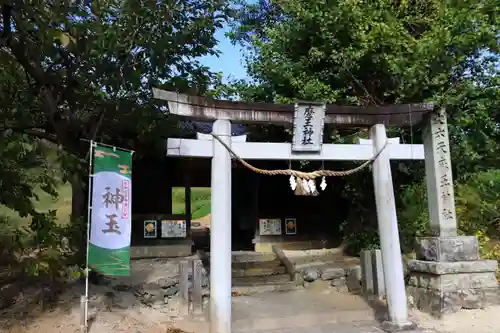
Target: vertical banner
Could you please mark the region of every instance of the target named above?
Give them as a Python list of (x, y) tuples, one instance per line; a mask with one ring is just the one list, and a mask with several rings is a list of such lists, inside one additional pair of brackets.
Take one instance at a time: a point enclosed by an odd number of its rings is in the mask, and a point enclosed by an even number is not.
[(107, 147), (96, 144), (93, 151), (92, 203), (91, 216), (91, 230), (89, 243), (88, 262), (90, 268), (105, 275), (130, 275), (130, 251), (131, 229), (131, 198), (132, 152)]

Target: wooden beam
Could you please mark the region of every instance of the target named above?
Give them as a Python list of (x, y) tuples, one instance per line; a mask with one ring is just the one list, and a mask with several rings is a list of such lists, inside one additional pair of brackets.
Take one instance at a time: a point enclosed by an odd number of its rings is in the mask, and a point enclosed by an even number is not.
[[(294, 104), (251, 103), (223, 100), (216, 100), (204, 97), (186, 95), (160, 89), (153, 88), (153, 94), (154, 98), (167, 101), (170, 114), (204, 120), (228, 119), (237, 123), (264, 123), (289, 124), (293, 123)], [(406, 127), (418, 124), (426, 114), (433, 110), (433, 103), (421, 103), (419, 104), (408, 104), (364, 107), (356, 106), (349, 106), (327, 105), (325, 124), (334, 124), (341, 127), (358, 126), (371, 126), (377, 124), (384, 124), (388, 126)]]
[[(321, 153), (317, 154), (292, 154), (291, 148), (291, 144), (287, 143), (232, 142), (231, 147), (234, 152), (243, 159), (248, 160), (313, 160), (362, 161), (368, 160), (372, 158), (374, 154), (373, 146), (366, 144), (324, 144)], [(172, 157), (187, 157), (212, 158), (213, 154), (212, 151), (213, 145), (212, 141), (206, 140), (182, 139), (168, 139), (167, 144), (167, 156)], [(399, 160), (424, 160), (424, 149), (422, 144), (398, 144), (390, 143), (386, 149), (390, 149), (390, 159)]]

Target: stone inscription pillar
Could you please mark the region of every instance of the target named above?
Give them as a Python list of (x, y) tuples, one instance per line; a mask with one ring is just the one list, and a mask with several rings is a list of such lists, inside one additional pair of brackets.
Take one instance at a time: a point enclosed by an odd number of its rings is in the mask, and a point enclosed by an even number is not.
[(446, 115), (444, 110), (440, 110), (430, 116), (424, 129), (423, 135), (425, 158), (425, 163), (427, 186), (429, 215), (432, 232), (434, 236), (449, 237), (457, 236), (457, 224), (454, 200), (453, 177), (452, 172)]
[(382, 325), (389, 329), (396, 330), (409, 329), (414, 326), (408, 319), (408, 311), (401, 252), (394, 194), (390, 162), (390, 152), (387, 146), (384, 150), (387, 140), (385, 126), (381, 124), (374, 125), (370, 132), (370, 137), (373, 141), (374, 147), (374, 154), (384, 149), (377, 158), (373, 163), (373, 176), (377, 215), (383, 266), (383, 271), (386, 288), (387, 303), (389, 316), (389, 320)]
[[(232, 261), (231, 254), (231, 157), (229, 151), (217, 140), (213, 138), (213, 155), (211, 169), (211, 224), (210, 247), (210, 333), (231, 333), (231, 314), (232, 310), (231, 297), (232, 278), (231, 263)], [(227, 145), (231, 146), (231, 124), (229, 120), (216, 120), (213, 125), (213, 133), (219, 136)]]
[(429, 216), (432, 233), (432, 237), (417, 238), (416, 251), (417, 260), (409, 261), (410, 277), (408, 291), (419, 309), (438, 316), (465, 308), (481, 308), (489, 303), (498, 303), (498, 287), (495, 275), (498, 265), (496, 261), (480, 260), (478, 239), (474, 236), (457, 236), (457, 221), (455, 209), (450, 149), (445, 109), (441, 109), (428, 117), (424, 135), (425, 164), (427, 183)]

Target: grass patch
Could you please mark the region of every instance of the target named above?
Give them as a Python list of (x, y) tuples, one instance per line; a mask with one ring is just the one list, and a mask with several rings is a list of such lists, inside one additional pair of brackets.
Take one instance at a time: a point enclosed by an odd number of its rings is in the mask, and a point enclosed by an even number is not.
[[(191, 199), (192, 219), (198, 219), (207, 215), (210, 214), (211, 206), (211, 188), (193, 187), (195, 188), (191, 188)], [(172, 188), (172, 214), (185, 214), (185, 192), (184, 188)]]
[[(40, 212), (47, 212), (50, 210), (57, 210), (57, 221), (61, 224), (67, 224), (69, 221), (71, 212), (72, 194), (71, 185), (68, 183), (62, 185), (57, 189), (58, 195), (56, 199), (42, 190), (37, 190), (34, 192), (38, 195), (38, 200), (33, 200), (33, 203), (36, 209)], [(22, 217), (16, 212), (5, 206), (0, 205), (0, 215), (9, 219), (13, 225), (19, 227), (28, 225), (31, 221), (31, 217)]]

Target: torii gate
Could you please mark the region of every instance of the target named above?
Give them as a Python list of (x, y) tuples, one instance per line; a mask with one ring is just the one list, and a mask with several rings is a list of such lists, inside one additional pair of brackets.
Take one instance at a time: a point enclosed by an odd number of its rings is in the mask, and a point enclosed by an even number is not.
[[(317, 142), (320, 148), (306, 154), (294, 152), (294, 143), (268, 143), (246, 142), (246, 136), (231, 137), (231, 122), (250, 123), (276, 123), (297, 125), (297, 107), (293, 105), (231, 102), (190, 96), (153, 88), (154, 98), (168, 101), (169, 113), (205, 121), (214, 121), (213, 133), (244, 160), (333, 160), (366, 161), (379, 154), (373, 163), (372, 168), (389, 317), (388, 326), (397, 329), (408, 328), (412, 326), (408, 319), (407, 299), (404, 280), (390, 160), (425, 160), (431, 227), (435, 236), (431, 239), (440, 242), (445, 238), (464, 243), (474, 243), (473, 237), (457, 236), (457, 231), (447, 125), (444, 110), (432, 113), (433, 104), (394, 105), (382, 107), (350, 107), (330, 105), (324, 107), (324, 122), (338, 126), (371, 126), (369, 140), (359, 140), (357, 144), (324, 144)], [(213, 140), (212, 136), (199, 134), (197, 139), (167, 139), (167, 156), (212, 158), (211, 187), (212, 191), (211, 212), (210, 311), (210, 333), (231, 333), (231, 154), (218, 140)], [(386, 126), (413, 126), (423, 120), (427, 121), (424, 133), (424, 144), (400, 144), (399, 138), (387, 139)], [(417, 259), (437, 262), (424, 250)], [(429, 246), (428, 238), (419, 244), (424, 248)]]

